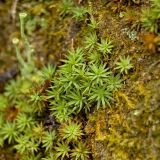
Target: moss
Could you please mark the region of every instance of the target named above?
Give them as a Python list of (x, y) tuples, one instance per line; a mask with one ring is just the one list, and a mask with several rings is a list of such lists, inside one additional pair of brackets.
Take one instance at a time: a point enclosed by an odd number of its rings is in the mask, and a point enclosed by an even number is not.
[[(0, 144), (11, 149), (10, 153), (1, 151), (0, 155), (9, 159), (13, 152), (16, 152), (17, 159), (40, 159), (40, 157), (44, 159), (50, 158), (52, 154), (58, 150), (57, 157), (65, 158), (79, 157), (79, 150), (83, 150), (87, 152), (86, 159), (120, 159), (124, 160), (133, 159), (139, 160), (148, 159), (155, 159), (159, 158), (159, 138), (159, 118), (160, 114), (158, 105), (159, 105), (159, 62), (156, 60), (160, 57), (156, 54), (158, 51), (159, 35), (159, 30), (154, 28), (155, 33), (150, 33), (151, 40), (149, 42), (142, 38), (147, 31), (140, 26), (139, 19), (142, 7), (150, 7), (148, 3), (143, 1), (128, 0), (114, 1), (104, 1), (100, 0), (94, 1), (77, 1), (70, 6), (68, 10), (64, 12), (59, 10), (61, 1), (56, 0), (54, 1), (19, 1), (17, 7), (16, 12), (26, 10), (29, 14), (25, 30), (25, 34), (29, 37), (29, 42), (35, 50), (34, 56), (35, 68), (27, 79), (19, 75), (5, 87), (5, 93), (2, 97), (0, 103), (1, 120), (0, 125), (0, 130), (4, 133), (3, 125), (16, 121), (16, 127), (21, 128), (18, 135), (22, 135), (18, 139), (13, 136), (9, 140), (2, 135), (5, 140)], [(49, 74), (42, 78), (37, 71), (43, 68), (44, 65), (50, 63), (59, 67), (65, 63), (59, 60), (65, 57), (68, 49), (76, 48), (79, 46), (84, 49), (84, 53), (85, 65), (95, 68), (93, 64), (104, 63), (114, 77), (119, 75), (119, 71), (115, 69), (120, 56), (129, 56), (132, 58), (133, 68), (125, 75), (121, 75), (121, 81), (124, 85), (120, 91), (118, 86), (113, 95), (114, 101), (106, 109), (103, 103), (105, 109), (96, 111), (95, 97), (91, 97), (92, 101), (87, 101), (88, 109), (85, 114), (84, 104), (75, 114), (72, 110), (65, 110), (62, 105), (66, 104), (67, 92), (65, 91), (63, 95), (63, 101), (59, 104), (52, 103), (52, 107), (49, 106), (54, 94), (58, 97), (57, 90), (49, 95), (51, 85), (55, 89), (54, 76), (59, 77), (60, 72), (55, 74), (50, 70), (43, 70), (43, 73), (48, 71), (52, 75)], [(8, 42), (8, 34), (11, 40), (14, 36), (20, 38), (18, 17), (11, 24), (11, 20), (7, 16), (8, 11), (11, 7), (12, 1), (0, 2), (0, 7), (2, 19), (0, 26), (3, 30), (0, 46), (0, 51), (4, 57), (9, 57), (15, 64), (14, 52), (10, 39)], [(59, 143), (64, 139), (58, 135), (59, 128), (67, 125), (67, 121), (73, 119), (76, 123), (80, 122), (83, 134), (79, 139), (80, 143), (74, 142), (67, 142)], [(92, 52), (100, 54), (97, 47), (101, 39), (109, 39), (114, 42), (114, 47), (112, 47), (112, 54), (108, 54), (104, 56), (97, 56), (101, 59), (96, 61), (96, 55), (90, 56)], [(75, 15), (69, 11), (73, 6), (76, 8), (83, 7), (86, 9), (81, 19), (74, 19)], [(86, 47), (84, 42), (89, 34), (94, 32), (96, 36), (96, 40), (91, 51), (90, 47)], [(26, 123), (18, 125), (17, 121), (21, 123), (20, 115), (34, 119), (34, 124), (27, 121), (30, 125), (29, 129), (24, 130)], [(23, 140), (24, 137), (26, 149), (23, 154), (18, 156)], [(79, 93), (71, 90), (72, 94), (69, 99), (74, 99)], [(22, 41), (19, 45), (20, 52), (25, 50), (25, 46)], [(57, 147), (62, 149), (64, 145), (67, 149), (67, 152), (63, 154)], [(52, 141), (50, 134), (55, 131), (57, 137)], [(58, 112), (62, 108), (61, 119), (58, 114), (52, 114)], [(95, 26), (91, 25), (94, 18), (98, 25)], [(101, 87), (97, 86), (90, 94), (96, 91)], [(136, 38), (130, 36), (136, 32)], [(81, 145), (85, 140), (88, 145)], [(124, 17), (118, 16), (124, 12)], [(127, 34), (122, 31), (127, 28)], [(37, 107), (37, 105), (43, 106), (43, 109)], [(142, 45), (144, 40), (147, 46)], [(5, 73), (6, 65), (2, 71)], [(101, 102), (98, 107), (102, 109)], [(89, 72), (89, 67), (84, 71)], [(83, 67), (82, 72), (78, 72), (83, 76)], [(152, 55), (148, 51), (153, 50)], [(9, 100), (6, 104), (6, 96)], [(7, 44), (2, 43), (7, 40)], [(25, 54), (23, 59), (26, 61)], [(149, 49), (146, 52), (145, 47)], [(156, 18), (156, 26), (158, 22)], [(57, 107), (58, 104), (62, 107)], [(7, 59), (2, 61), (9, 61)], [(99, 81), (103, 84), (105, 82)], [(47, 95), (50, 96), (48, 100)]]

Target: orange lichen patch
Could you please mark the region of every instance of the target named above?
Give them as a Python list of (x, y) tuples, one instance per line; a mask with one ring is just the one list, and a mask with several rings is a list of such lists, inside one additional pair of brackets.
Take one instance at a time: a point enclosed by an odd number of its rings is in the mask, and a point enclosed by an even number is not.
[(5, 120), (9, 121), (13, 121), (17, 116), (19, 112), (19, 109), (13, 106), (9, 106), (5, 108), (4, 112), (4, 116)]
[(95, 122), (95, 139), (94, 137), (95, 142), (93, 142), (92, 147), (92, 151), (94, 155), (97, 159), (100, 159), (101, 155), (103, 157), (107, 157), (110, 159), (115, 159), (122, 158), (127, 160), (129, 159), (129, 155), (127, 151), (126, 150), (127, 144), (131, 149), (134, 145), (135, 141), (135, 139), (132, 140), (128, 137), (130, 136), (131, 126), (130, 128), (129, 123), (127, 120), (127, 111), (122, 107), (113, 107), (111, 108), (107, 108), (106, 110), (100, 111), (95, 115), (92, 116), (95, 117), (96, 117)]
[(30, 9), (33, 14), (40, 15), (46, 12), (45, 8), (46, 6), (42, 3), (38, 4), (36, 4), (36, 5), (30, 8)]
[(98, 141), (102, 141), (106, 139), (106, 128), (107, 124), (105, 116), (106, 116), (106, 113), (104, 112), (99, 112), (97, 116), (96, 124), (95, 129), (95, 140)]
[(126, 94), (119, 91), (119, 93), (118, 91), (116, 97), (115, 97), (118, 101), (119, 103), (120, 101), (123, 102), (120, 100), (123, 100), (126, 104), (127, 107), (131, 109), (133, 109), (135, 105), (135, 103), (131, 100), (129, 98)]
[(144, 40), (145, 49), (149, 51), (151, 53), (156, 53), (157, 51), (157, 46), (160, 42), (160, 36), (157, 35), (153, 33), (149, 33), (147, 34), (142, 36), (143, 42)]
[(151, 96), (151, 95), (150, 91), (146, 89), (144, 82), (139, 82), (136, 88), (136, 90), (137, 90), (139, 95), (142, 96), (144, 96), (144, 103), (146, 106), (149, 101)]
[(95, 132), (95, 128), (93, 127), (95, 127), (93, 123), (87, 123), (87, 125), (85, 127), (85, 133), (87, 134), (91, 134)]

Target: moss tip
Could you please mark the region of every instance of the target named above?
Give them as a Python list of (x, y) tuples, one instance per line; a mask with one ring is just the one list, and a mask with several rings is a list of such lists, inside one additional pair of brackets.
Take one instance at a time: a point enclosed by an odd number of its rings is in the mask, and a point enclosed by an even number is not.
[(17, 45), (19, 43), (19, 39), (17, 38), (13, 38), (12, 41), (13, 44)]
[(27, 17), (27, 13), (23, 12), (21, 13), (19, 13), (19, 17), (22, 18), (22, 19)]

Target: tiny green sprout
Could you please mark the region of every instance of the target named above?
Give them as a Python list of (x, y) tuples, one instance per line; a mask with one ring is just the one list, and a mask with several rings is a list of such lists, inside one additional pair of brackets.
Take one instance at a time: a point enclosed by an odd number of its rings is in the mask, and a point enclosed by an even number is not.
[(98, 85), (92, 88), (89, 96), (89, 100), (93, 103), (96, 103), (97, 107), (97, 111), (100, 107), (106, 108), (104, 107), (110, 106), (110, 102), (113, 101), (112, 94), (112, 92), (110, 90), (103, 86), (98, 86)]
[(45, 133), (43, 124), (41, 123), (39, 124), (38, 124), (35, 126), (34, 127), (32, 130), (33, 130), (33, 134), (32, 134), (35, 138), (36, 139), (40, 142), (42, 142), (43, 137)]
[(37, 154), (37, 152), (35, 156), (35, 154), (23, 154), (23, 157), (22, 155), (21, 160), (41, 160), (41, 154)]
[(3, 147), (4, 145), (4, 140), (1, 136), (0, 138), (0, 147)]
[(66, 159), (66, 157), (69, 158), (70, 147), (68, 146), (69, 145), (64, 142), (60, 142), (62, 143), (58, 143), (57, 146), (56, 148), (55, 146), (56, 154), (56, 158), (59, 159), (60, 157), (60, 160)]
[(30, 129), (34, 126), (35, 122), (33, 118), (34, 117), (28, 116), (25, 114), (21, 113), (17, 118), (16, 121), (17, 119), (17, 128), (21, 130), (22, 131), (24, 131), (26, 129)]
[(15, 146), (14, 144), (14, 148), (17, 150), (18, 153), (23, 154), (27, 154), (34, 155), (35, 152), (38, 152), (39, 143), (36, 141), (34, 141), (34, 139), (27, 135), (22, 135), (16, 138), (16, 140), (17, 144)]
[[(66, 69), (70, 69), (70, 67), (72, 68), (76, 67), (75, 68), (83, 64), (84, 60), (83, 56), (84, 52), (83, 54), (83, 49), (78, 47), (79, 48), (68, 50), (68, 54), (65, 60), (63, 60), (61, 61), (65, 63), (65, 64), (59, 67), (62, 68), (61, 72), (62, 71), (63, 72), (63, 68), (65, 69), (64, 72), (65, 73), (66, 73)], [(68, 70), (71, 71), (73, 70)]]
[(0, 135), (3, 136), (3, 139), (8, 141), (9, 144), (13, 142), (14, 140), (15, 142), (15, 140), (18, 135), (18, 131), (16, 125), (16, 123), (14, 122), (10, 123), (9, 122), (5, 123), (1, 129)]
[(68, 121), (70, 119), (72, 112), (72, 111), (68, 106), (66, 102), (67, 101), (61, 100), (60, 102), (60, 99), (57, 103), (56, 101), (51, 102), (52, 106), (51, 104), (50, 110), (53, 112), (51, 113), (54, 117), (55, 115), (56, 120), (61, 123), (64, 122)]
[(79, 89), (80, 86), (79, 85), (77, 80), (78, 78), (78, 76), (76, 76), (72, 73), (68, 73), (68, 74), (69, 75), (65, 74), (59, 78), (59, 82), (60, 86), (58, 87), (61, 87), (62, 90), (65, 91), (69, 90), (73, 88)]
[(122, 87), (122, 80), (121, 80), (119, 75), (114, 76), (112, 73), (107, 79), (107, 83), (108, 87), (106, 87), (112, 91), (116, 91), (120, 88)]
[(60, 136), (61, 134), (62, 139), (66, 140), (68, 142), (77, 142), (80, 138), (81, 140), (81, 136), (83, 135), (81, 128), (81, 124), (79, 124), (69, 121), (69, 123), (67, 124), (63, 124), (59, 130), (60, 132)]
[(40, 93), (38, 92), (33, 93), (30, 97), (32, 99), (30, 101), (37, 104), (38, 103), (44, 100), (42, 99), (44, 98), (42, 98)]
[(17, 144), (13, 147), (19, 152), (17, 153), (23, 154), (27, 152), (28, 152), (28, 147), (29, 137), (24, 135), (23, 136), (17, 137), (16, 140)]
[(152, 4), (152, 7), (154, 7), (158, 9), (159, 7), (160, 9), (160, 0), (150, 0)]
[(85, 42), (85, 48), (91, 50), (94, 48), (97, 42), (97, 36), (95, 32), (91, 33), (89, 33), (89, 34), (85, 39), (84, 44)]
[(39, 148), (38, 149), (39, 143), (35, 141), (33, 140), (35, 139), (30, 139), (32, 140), (28, 141), (28, 149), (29, 153), (34, 154), (36, 152), (38, 152)]
[(8, 97), (9, 100), (16, 100), (20, 95), (21, 94), (20, 87), (21, 84), (20, 81), (11, 80), (10, 83), (8, 83), (5, 87), (5, 93), (4, 93), (6, 97)]
[[(2, 129), (4, 122), (5, 124), (4, 119), (2, 113), (0, 116), (0, 130)], [(5, 139), (4, 141), (3, 135), (0, 135), (0, 147), (3, 147), (4, 143)], [(1, 103), (0, 105), (1, 107)]]
[(85, 104), (86, 100), (86, 97), (78, 90), (73, 90), (72, 92), (71, 90), (68, 96), (69, 100), (68, 105), (72, 107), (74, 111), (75, 110), (77, 113), (80, 112), (83, 108), (84, 106), (88, 104)]
[[(6, 95), (0, 94), (0, 111), (4, 109), (8, 104), (8, 97), (4, 96)], [(1, 124), (4, 124), (2, 123), (1, 123), (2, 121), (1, 120), (2, 116), (0, 115), (0, 126), (1, 128)]]
[(74, 149), (71, 150), (71, 157), (77, 160), (88, 160), (89, 158), (90, 151), (89, 150), (86, 146), (86, 144), (82, 142), (79, 142), (77, 146), (74, 146)]
[(111, 73), (108, 68), (107, 69), (105, 64), (95, 65), (97, 64), (93, 64), (89, 66), (90, 68), (90, 70), (87, 74), (93, 84), (102, 84), (100, 85), (104, 84), (105, 81), (106, 83), (107, 78)]
[(73, 6), (74, 5), (73, 0), (62, 0), (62, 1), (59, 6), (59, 9), (60, 15), (64, 15), (69, 14), (71, 13)]
[(129, 71), (132, 67), (133, 69), (133, 66), (131, 62), (131, 59), (128, 55), (125, 59), (125, 57), (120, 57), (120, 61), (116, 63), (117, 67), (114, 69), (118, 69), (120, 72), (121, 73), (129, 74), (128, 73), (128, 69)]
[(2, 113), (0, 116), (0, 128), (1, 130), (3, 123), (4, 125), (4, 119)]
[(93, 18), (90, 19), (90, 24), (89, 22), (88, 26), (93, 29), (97, 29), (99, 26), (100, 22), (98, 22)]
[(73, 18), (75, 18), (77, 20), (84, 20), (85, 16), (86, 15), (88, 11), (85, 7), (81, 6), (82, 7), (76, 7), (72, 9)]
[(113, 42), (108, 39), (104, 40), (105, 39), (101, 39), (101, 43), (98, 44), (98, 50), (105, 56), (106, 53), (111, 53), (112, 50), (114, 46), (112, 43)]
[(151, 0), (151, 6), (152, 7), (148, 8), (142, 10), (142, 14), (141, 21), (143, 26), (148, 30), (152, 32), (158, 33), (159, 31), (159, 25), (160, 9), (160, 1), (158, 0)]
[(103, 58), (101, 54), (99, 52), (93, 51), (90, 55), (90, 52), (88, 56), (89, 62), (91, 64), (98, 64), (102, 63), (102, 58)]
[(31, 94), (30, 97), (30, 102), (33, 106), (35, 110), (35, 112), (37, 112), (39, 114), (43, 112), (45, 108), (46, 104), (45, 102), (46, 100), (45, 96), (44, 96), (39, 92), (35, 92)]
[(53, 146), (53, 143), (56, 137), (56, 135), (55, 131), (51, 131), (53, 132), (45, 132), (43, 137), (42, 138), (42, 142), (43, 146), (45, 149), (45, 151), (51, 150)]
[[(86, 75), (86, 71), (87, 69), (86, 64), (81, 64), (83, 65), (78, 67), (80, 68), (75, 68), (75, 73), (74, 74), (79, 77), (79, 81), (81, 81), (82, 79), (82, 81), (86, 79), (87, 78)], [(83, 88), (83, 87), (82, 86), (82, 88)]]
[(152, 32), (153, 32), (157, 33), (158, 29), (158, 25), (157, 22), (158, 16), (156, 11), (154, 10), (148, 9), (144, 9), (143, 11), (142, 9), (142, 14), (141, 21), (143, 26), (148, 30)]
[(34, 112), (34, 108), (32, 107), (28, 107), (28, 103), (26, 103), (26, 99), (25, 98), (22, 100), (23, 99), (19, 100), (19, 99), (15, 101), (15, 104), (18, 109), (21, 109), (19, 110), (23, 113), (29, 114), (27, 115), (32, 115)]
[(52, 80), (53, 77), (55, 73), (56, 69), (56, 67), (49, 64), (43, 68), (40, 74), (41, 74), (42, 78), (42, 79), (47, 80)]
[(46, 154), (45, 158), (40, 159), (42, 160), (57, 160), (56, 154), (53, 150), (53, 152), (50, 151), (50, 152)]
[[(60, 81), (56, 80), (54, 81), (55, 83), (56, 84), (52, 86), (51, 85), (50, 90), (47, 91), (47, 99), (50, 100), (51, 104), (55, 102), (59, 102), (57, 101), (62, 102), (60, 101), (59, 101), (61, 97), (60, 98), (61, 94), (61, 90), (59, 88), (59, 83), (58, 82)], [(53, 105), (55, 105), (54, 103)]]

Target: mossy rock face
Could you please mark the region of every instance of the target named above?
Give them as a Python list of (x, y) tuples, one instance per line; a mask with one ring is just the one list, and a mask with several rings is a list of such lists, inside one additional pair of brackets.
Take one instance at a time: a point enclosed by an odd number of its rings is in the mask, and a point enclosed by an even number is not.
[[(74, 1), (72, 10), (78, 7), (84, 7), (88, 9), (88, 13), (81, 14), (79, 20), (78, 15), (73, 15), (73, 11), (69, 9), (62, 12), (62, 1), (41, 0), (37, 1), (18, 1), (17, 5), (14, 1), (9, 0), (0, 2), (0, 14), (1, 18), (0, 27), (0, 36), (0, 75), (0, 91), (3, 95), (4, 87), (10, 79), (14, 79), (15, 83), (19, 78), (23, 83), (15, 88), (19, 90), (18, 95), (22, 99), (22, 103), (13, 102), (12, 97), (9, 102), (2, 96), (3, 101), (0, 102), (4, 106), (0, 106), (0, 118), (4, 118), (6, 122), (11, 122), (17, 121), (18, 114), (22, 112), (34, 119), (38, 124), (32, 128), (33, 133), (28, 131), (28, 135), (37, 136), (36, 142), (38, 146), (38, 150), (31, 151), (34, 159), (38, 159), (42, 158), (45, 160), (51, 157), (56, 159), (60, 158), (69, 159), (74, 155), (73, 150), (78, 152), (76, 149), (78, 142), (71, 142), (57, 136), (53, 146), (52, 135), (45, 133), (55, 130), (58, 134), (60, 125), (62, 127), (66, 125), (56, 120), (56, 116), (51, 115), (49, 100), (44, 98), (47, 94), (53, 84), (52, 80), (47, 80), (42, 84), (37, 84), (39, 81), (39, 75), (33, 74), (27, 80), (20, 76), (16, 61), (14, 48), (11, 42), (12, 38), (16, 37), (20, 38), (18, 12), (24, 10), (28, 12), (28, 17), (25, 28), (25, 32), (29, 39), (29, 42), (35, 51), (34, 58), (36, 68), (40, 69), (47, 63), (59, 66), (65, 63), (59, 60), (64, 59), (69, 50), (79, 47), (84, 48), (86, 61), (84, 65), (89, 65), (89, 61), (86, 57), (91, 55), (92, 53), (97, 52), (99, 44), (105, 39), (110, 40), (113, 45), (111, 53), (101, 56), (101, 61), (112, 71), (114, 75), (120, 75), (124, 83), (122, 88), (113, 93), (114, 102), (108, 107), (97, 110), (95, 103), (87, 114), (83, 111), (72, 115), (71, 120), (76, 124), (80, 124), (82, 130), (79, 148), (87, 154), (85, 159), (102, 160), (156, 160), (160, 158), (160, 153), (159, 149), (160, 145), (160, 87), (160, 58), (158, 45), (160, 41), (158, 33), (148, 33), (141, 25), (140, 21), (143, 8), (152, 8), (149, 1), (139, 0), (118, 0), (110, 1), (98, 0), (94, 1), (90, 0), (87, 1), (79, 0)], [(0, 159), (11, 160), (15, 159), (18, 160), (27, 158), (22, 154), (19, 155), (13, 146), (17, 145), (17, 141), (13, 144), (8, 144), (7, 139), (4, 142), (4, 148), (0, 149)], [(116, 64), (122, 56), (132, 58), (133, 67), (128, 72), (128, 74), (121, 73), (116, 69)], [(35, 104), (42, 111), (38, 111), (32, 115), (33, 109), (27, 106), (30, 102), (26, 104), (31, 93), (35, 93), (32, 101), (42, 98), (41, 101)], [(96, 42), (91, 49), (85, 47), (86, 39), (90, 32), (96, 34)], [(98, 22), (97, 28), (89, 27), (92, 18)], [(58, 151), (60, 147), (66, 147), (67, 152), (63, 155)], [(26, 50), (24, 45), (21, 41), (20, 46), (21, 51)], [(3, 125), (3, 120), (0, 122), (0, 133)], [(54, 158), (56, 148), (58, 158)], [(86, 141), (86, 148), (81, 144)], [(155, 21), (154, 27), (160, 22)], [(46, 143), (46, 139), (50, 141), (50, 143)], [(42, 147), (50, 144), (50, 147)], [(28, 138), (29, 143), (33, 141)], [(151, 24), (147, 20), (147, 25)], [(156, 32), (160, 32), (157, 27)], [(61, 143), (58, 141), (66, 141)]]
[[(143, 69), (137, 73), (139, 78), (138, 77), (136, 81), (131, 79), (127, 79), (127, 85), (126, 89), (122, 92), (118, 92), (116, 96), (117, 98), (117, 102), (115, 108), (107, 109), (103, 111), (100, 111), (91, 116), (86, 127), (86, 133), (93, 137), (91, 141), (92, 143), (93, 154), (95, 159), (113, 159), (141, 159), (158, 159), (160, 154), (158, 149), (159, 143), (160, 134), (159, 125), (160, 111), (159, 107), (160, 97), (159, 98), (160, 92), (160, 80), (159, 66), (160, 68), (159, 59), (159, 54), (153, 58), (149, 58), (143, 63), (142, 67)], [(128, 90), (129, 85), (130, 89)]]

